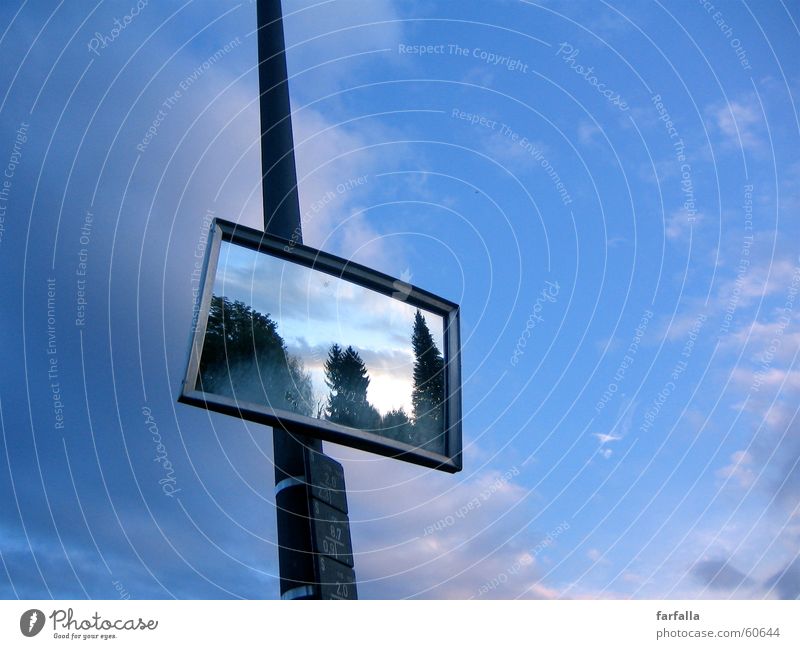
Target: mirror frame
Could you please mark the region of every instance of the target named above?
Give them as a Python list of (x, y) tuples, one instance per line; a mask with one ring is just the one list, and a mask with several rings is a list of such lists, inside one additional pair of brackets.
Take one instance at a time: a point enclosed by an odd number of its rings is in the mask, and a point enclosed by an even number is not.
[[(194, 304), (197, 320), (192, 332), (188, 360), (178, 401), (306, 436), (347, 446), (454, 474), (462, 469), (462, 433), (459, 305), (449, 301), (407, 283), (364, 266), (302, 244), (227, 221), (215, 218), (210, 229), (199, 295), (199, 304)], [(443, 336), (445, 369), (444, 419), (445, 453), (440, 454), (373, 433), (323, 420), (215, 394), (196, 389), (202, 351), (221, 245), (223, 241), (317, 270), (395, 299), (400, 286), (404, 302), (441, 316), (444, 320)]]

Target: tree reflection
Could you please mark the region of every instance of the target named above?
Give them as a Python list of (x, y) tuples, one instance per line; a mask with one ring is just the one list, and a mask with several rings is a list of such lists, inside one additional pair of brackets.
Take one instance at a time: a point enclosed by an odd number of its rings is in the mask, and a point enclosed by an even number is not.
[(334, 343), (330, 346), (323, 368), (328, 394), (325, 400), (316, 404), (311, 375), (306, 370), (301, 358), (289, 353), (276, 321), (243, 303), (214, 295), (211, 302), (196, 389), (307, 416), (322, 418), (335, 423), (372, 432), (416, 446), (443, 453), (444, 415), (444, 361), (420, 309), (415, 312), (410, 342), (414, 357), (412, 401), (413, 417), (403, 407), (390, 410), (382, 415), (368, 400), (368, 389), (371, 381), (366, 363), (355, 348)]
[(366, 366), (357, 351), (350, 345), (344, 352), (338, 344), (332, 344), (324, 367), (326, 384), (330, 390), (325, 411), (326, 418), (332, 422), (363, 429), (379, 429), (381, 418), (377, 410), (367, 401), (367, 390), (370, 380)]
[(444, 399), (444, 361), (441, 353), (438, 349), (427, 325), (426, 319), (418, 308), (415, 314), (412, 336), (412, 346), (415, 359), (413, 374), (413, 386), (412, 397), (415, 437), (416, 444), (423, 446), (430, 443), (443, 433), (444, 421), (443, 403)]
[(198, 389), (243, 401), (252, 402), (309, 416), (313, 414), (313, 388), (310, 374), (306, 372), (301, 359), (288, 353), (283, 339), (277, 331), (277, 323), (267, 315), (262, 314), (240, 301), (232, 301), (224, 297), (212, 296), (197, 384)]

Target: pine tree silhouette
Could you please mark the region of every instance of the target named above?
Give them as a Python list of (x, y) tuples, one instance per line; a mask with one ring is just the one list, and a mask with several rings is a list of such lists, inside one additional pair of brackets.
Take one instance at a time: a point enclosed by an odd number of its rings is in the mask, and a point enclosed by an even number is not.
[(324, 367), (326, 384), (330, 390), (326, 410), (326, 418), (335, 423), (363, 429), (375, 429), (379, 427), (380, 417), (377, 411), (367, 400), (367, 390), (370, 380), (366, 366), (357, 351), (350, 346), (344, 350), (335, 342), (331, 347)]
[(415, 314), (412, 337), (412, 346), (415, 358), (413, 373), (413, 383), (412, 400), (415, 436), (415, 444), (424, 445), (442, 434), (444, 421), (443, 407), (444, 395), (444, 362), (427, 325), (425, 318), (418, 308)]

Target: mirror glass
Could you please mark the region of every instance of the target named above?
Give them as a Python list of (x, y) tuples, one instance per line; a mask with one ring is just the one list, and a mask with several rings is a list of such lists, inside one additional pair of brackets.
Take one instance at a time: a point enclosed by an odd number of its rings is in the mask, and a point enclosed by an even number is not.
[(220, 250), (197, 380), (196, 390), (236, 399), (243, 407), (253, 404), (367, 431), (437, 453), (445, 454), (444, 317), (404, 302), (403, 285), (400, 281), (394, 298), (304, 265), (223, 241)]

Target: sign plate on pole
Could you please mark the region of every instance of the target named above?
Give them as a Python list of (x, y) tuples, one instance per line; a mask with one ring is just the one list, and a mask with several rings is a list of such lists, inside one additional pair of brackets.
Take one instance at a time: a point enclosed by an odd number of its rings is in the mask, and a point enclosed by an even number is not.
[(338, 462), (318, 452), (306, 450), (307, 472), (311, 490), (311, 496), (346, 514), (348, 511), (343, 468)]
[(357, 599), (357, 591), (355, 575), (353, 569), (337, 561), (318, 555), (319, 582), (321, 593), (321, 599), (325, 600), (334, 599)]
[(333, 558), (351, 567), (354, 565), (349, 522), (347, 515), (315, 499), (312, 499), (312, 527), (315, 544), (315, 549), (317, 553)]

